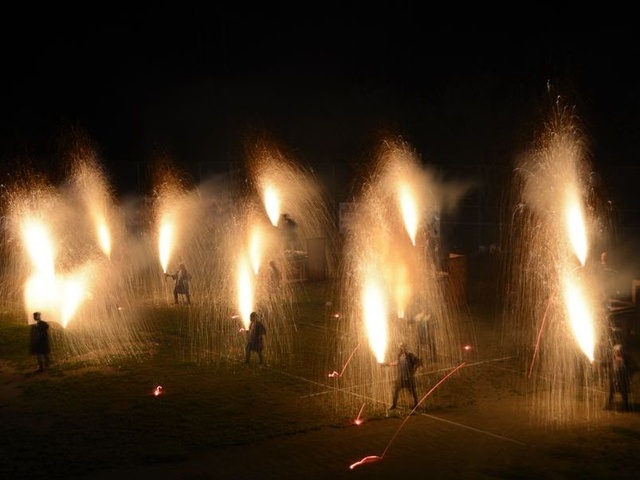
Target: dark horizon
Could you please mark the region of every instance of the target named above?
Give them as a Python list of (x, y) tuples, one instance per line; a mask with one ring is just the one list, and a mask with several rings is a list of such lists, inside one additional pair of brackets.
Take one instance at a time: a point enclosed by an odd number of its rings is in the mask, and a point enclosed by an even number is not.
[(635, 180), (640, 173), (634, 157), (638, 126), (638, 88), (631, 68), (638, 46), (624, 32), (602, 38), (592, 33), (558, 32), (435, 32), (424, 27), (417, 13), (409, 8), (369, 13), (366, 19), (357, 12), (325, 13), (294, 20), (288, 15), (261, 18), (218, 11), (212, 17), (202, 10), (164, 6), (151, 11), (99, 12), (85, 23), (55, 11), (55, 21), (36, 21), (15, 15), (13, 29), (3, 31), (2, 43), (15, 45), (4, 61), (10, 74), (2, 89), (3, 110), (0, 149), (5, 181), (10, 181), (25, 162), (54, 181), (65, 178), (65, 151), (74, 135), (86, 136), (118, 195), (148, 194), (155, 161), (167, 158), (196, 183), (243, 168), (247, 144), (263, 133), (326, 181), (335, 201), (346, 200), (359, 167), (370, 162), (385, 134), (399, 137), (412, 146), (425, 164), (435, 166), (451, 176), (481, 173), (497, 202), (505, 179), (517, 158), (533, 146), (553, 107), (570, 110), (582, 131), (599, 190), (622, 212), (626, 228), (635, 217)]

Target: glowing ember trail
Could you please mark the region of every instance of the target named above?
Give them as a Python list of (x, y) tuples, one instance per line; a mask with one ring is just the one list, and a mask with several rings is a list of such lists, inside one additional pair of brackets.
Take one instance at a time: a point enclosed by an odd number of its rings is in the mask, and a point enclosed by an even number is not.
[(348, 467), (352, 470), (359, 466), (377, 461), (382, 460), (392, 443), (411, 416), (423, 401), (445, 381), (466, 364), (463, 362), (455, 368), (439, 381), (422, 397), (418, 403), (406, 417), (398, 428), (381, 455), (377, 456), (375, 455), (367, 456), (359, 461), (352, 464)]
[(384, 362), (388, 342), (387, 323), (387, 307), (385, 303), (385, 296), (382, 288), (372, 280), (367, 280), (363, 295), (364, 318), (366, 331), (368, 336), (370, 346), (378, 362), (380, 363)]

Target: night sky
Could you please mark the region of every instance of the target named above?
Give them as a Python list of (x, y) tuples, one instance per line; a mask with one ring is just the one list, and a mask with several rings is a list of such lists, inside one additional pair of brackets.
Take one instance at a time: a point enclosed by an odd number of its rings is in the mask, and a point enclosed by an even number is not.
[(2, 18), (3, 71), (0, 151), (5, 171), (17, 162), (28, 161), (51, 168), (59, 154), (59, 138), (68, 131), (82, 131), (92, 141), (113, 182), (122, 193), (137, 187), (139, 168), (162, 154), (197, 177), (243, 162), (244, 144), (255, 132), (266, 132), (296, 155), (299, 161), (315, 166), (367, 163), (383, 132), (396, 134), (411, 144), (426, 162), (454, 169), (466, 165), (511, 165), (518, 153), (528, 148), (556, 98), (573, 110), (582, 123), (596, 169), (634, 167), (638, 133), (638, 84), (634, 74), (638, 45), (631, 34), (511, 31), (507, 32), (433, 31), (417, 9), (401, 4), (378, 11), (314, 11), (313, 7), (264, 12), (223, 10), (219, 7), (156, 7), (131, 11), (100, 4), (71, 12), (56, 6), (38, 13), (17, 11)]

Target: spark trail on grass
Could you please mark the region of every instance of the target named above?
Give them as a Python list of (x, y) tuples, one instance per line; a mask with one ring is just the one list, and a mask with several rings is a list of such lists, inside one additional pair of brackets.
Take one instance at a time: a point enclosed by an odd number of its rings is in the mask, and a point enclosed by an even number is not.
[(428, 396), (429, 396), (443, 383), (460, 369), (466, 365), (465, 361), (452, 370), (435, 384), (420, 400), (407, 416), (404, 419), (388, 443), (381, 455), (371, 455), (365, 457), (359, 461), (352, 464), (348, 467), (352, 470), (362, 465), (382, 460), (404, 426), (412, 415)]
[(338, 372), (334, 370), (333, 372), (329, 374), (329, 378), (330, 377), (334, 378), (341, 377), (344, 373), (351, 360), (360, 346), (360, 344), (358, 344), (353, 350), (353, 351), (345, 363), (342, 369), (338, 374)]

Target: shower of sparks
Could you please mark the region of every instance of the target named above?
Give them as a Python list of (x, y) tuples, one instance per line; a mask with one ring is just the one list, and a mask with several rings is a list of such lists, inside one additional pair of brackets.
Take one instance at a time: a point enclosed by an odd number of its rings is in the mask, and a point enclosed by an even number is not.
[[(61, 355), (93, 362), (113, 362), (115, 355), (137, 355), (152, 347), (144, 344), (146, 309), (173, 301), (166, 277), (156, 272), (172, 273), (179, 262), (183, 262), (192, 275), (191, 298), (184, 349), (197, 361), (218, 362), (244, 353), (244, 343), (237, 336), (238, 322), (245, 328), (252, 310), (260, 311), (269, 328), (271, 362), (288, 361), (296, 328), (293, 304), (298, 272), (306, 273), (307, 239), (320, 240), (313, 256), (328, 276), (336, 271), (338, 238), (324, 193), (312, 174), (270, 143), (256, 142), (257, 149), (247, 158), (247, 183), (251, 188), (241, 191), (214, 177), (196, 186), (164, 157), (154, 169), (153, 195), (143, 198), (132, 196), (119, 203), (109, 194), (110, 188), (94, 154), (84, 144), (72, 153), (73, 176), (56, 186), (48, 185), (44, 175), (28, 175), (5, 187), (7, 248), (14, 248), (3, 270), (17, 281), (2, 283), (2, 298), (31, 324), (33, 311), (42, 311), (44, 319), (65, 326), (65, 333), (58, 346)], [(281, 229), (276, 225), (284, 208), (296, 221), (301, 265), (286, 254)], [(275, 283), (266, 266), (271, 262), (279, 268), (281, 281)], [(239, 320), (227, 321), (235, 311)], [(175, 309), (175, 315), (188, 314)]]
[(527, 377), (535, 384), (536, 401), (534, 410), (541, 418), (560, 424), (572, 418), (584, 418), (584, 414), (593, 415), (593, 409), (576, 403), (580, 388), (587, 388), (599, 380), (600, 373), (596, 367), (600, 345), (606, 344), (606, 313), (600, 305), (594, 286), (597, 282), (591, 267), (593, 249), (607, 234), (601, 227), (601, 217), (607, 209), (598, 204), (599, 197), (591, 189), (592, 183), (582, 135), (575, 117), (567, 110), (557, 105), (530, 155), (522, 157), (514, 176), (514, 204), (508, 242), (513, 252), (509, 259), (510, 273), (507, 284), (517, 286), (518, 292), (508, 318), (513, 332), (524, 343), (526, 352), (533, 347), (533, 354)]
[[(380, 382), (379, 364), (385, 362), (392, 344), (407, 343), (414, 350), (420, 345), (414, 318), (430, 313), (432, 338), (439, 352), (430, 362), (460, 360), (462, 356), (460, 328), (461, 302), (452, 294), (458, 282), (439, 271), (441, 263), (437, 252), (440, 246), (439, 225), (434, 223), (442, 211), (453, 210), (459, 201), (471, 188), (471, 184), (445, 184), (438, 181), (434, 171), (423, 163), (413, 149), (405, 142), (386, 139), (382, 143), (368, 175), (364, 176), (350, 212), (344, 244), (341, 283), (342, 315), (335, 321), (341, 335), (339, 351), (350, 350), (354, 338), (364, 338), (369, 348), (360, 350), (349, 363), (349, 378), (366, 390), (366, 397), (383, 400), (389, 393), (385, 382)], [(333, 365), (336, 359), (327, 359), (328, 365)]]

